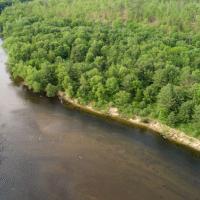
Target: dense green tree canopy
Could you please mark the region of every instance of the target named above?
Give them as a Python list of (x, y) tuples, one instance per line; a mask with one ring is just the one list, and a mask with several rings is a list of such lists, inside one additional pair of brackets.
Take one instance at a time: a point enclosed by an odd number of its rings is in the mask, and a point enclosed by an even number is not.
[(47, 1), (41, 0), (36, 0), (24, 3), (17, 2), (3, 10), (0, 19), (0, 25), (5, 42), (5, 46), (9, 55), (9, 69), (14, 78), (21, 77), (34, 92), (45, 92), (50, 97), (56, 96), (58, 91), (64, 91), (69, 97), (77, 99), (81, 104), (91, 104), (99, 108), (111, 106), (117, 107), (122, 114), (126, 116), (138, 115), (157, 119), (167, 124), (181, 128), (194, 135), (200, 135), (199, 127), (200, 121), (200, 21), (200, 2), (196, 0), (118, 0), (97, 1), (89, 0), (51, 0)]

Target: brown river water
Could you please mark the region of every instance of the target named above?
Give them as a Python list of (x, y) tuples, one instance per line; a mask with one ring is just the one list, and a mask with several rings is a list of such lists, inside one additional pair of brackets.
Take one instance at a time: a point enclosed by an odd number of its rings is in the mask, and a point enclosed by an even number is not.
[(107, 121), (69, 108), (64, 108), (58, 100), (45, 98), (34, 94), (21, 87), (14, 85), (6, 71), (5, 63), (7, 58), (4, 50), (0, 47), (0, 200), (146, 200), (144, 199), (153, 200), (161, 199), (172, 200), (196, 200), (200, 199), (200, 158), (192, 153), (166, 141), (159, 136), (148, 131), (123, 126), (116, 123)]

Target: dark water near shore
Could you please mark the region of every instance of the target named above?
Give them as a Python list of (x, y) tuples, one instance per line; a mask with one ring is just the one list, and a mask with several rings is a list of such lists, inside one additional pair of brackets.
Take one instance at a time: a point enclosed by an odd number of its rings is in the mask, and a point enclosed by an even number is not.
[(9, 78), (9, 76), (5, 69), (6, 56), (2, 48), (0, 48), (0, 200), (132, 200), (143, 199), (153, 200), (157, 199), (176, 200), (181, 200), (185, 199), (190, 200), (200, 199), (200, 159), (189, 152), (165, 141), (161, 137), (142, 130), (125, 127), (111, 122), (107, 122), (77, 111), (66, 109), (56, 100), (52, 100), (32, 94), (21, 87), (15, 86)]

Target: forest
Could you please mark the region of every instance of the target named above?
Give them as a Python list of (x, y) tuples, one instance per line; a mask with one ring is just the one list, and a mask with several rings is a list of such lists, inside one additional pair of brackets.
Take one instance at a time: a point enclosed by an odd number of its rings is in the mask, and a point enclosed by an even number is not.
[(200, 0), (194, 0), (75, 0), (35, 0), (26, 2), (17, 1), (6, 7), (0, 17), (0, 23), (1, 35), (4, 39), (4, 45), (9, 56), (8, 66), (13, 78), (23, 80), (35, 93), (44, 93), (49, 97), (55, 97), (58, 91), (63, 91), (69, 97), (76, 100), (84, 105), (91, 105), (97, 109), (102, 110), (112, 107), (117, 107), (121, 115), (125, 117), (140, 116), (148, 119), (155, 119), (172, 127), (178, 128), (195, 137), (200, 137)]

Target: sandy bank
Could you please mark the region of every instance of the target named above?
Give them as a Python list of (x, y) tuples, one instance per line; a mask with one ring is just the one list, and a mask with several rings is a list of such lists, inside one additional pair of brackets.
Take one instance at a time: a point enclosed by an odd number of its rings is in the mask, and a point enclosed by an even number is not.
[(58, 92), (58, 96), (62, 103), (68, 104), (76, 108), (89, 113), (95, 114), (95, 115), (114, 120), (119, 122), (125, 124), (132, 126), (136, 126), (138, 127), (147, 129), (159, 134), (164, 138), (172, 142), (186, 147), (192, 150), (200, 152), (200, 140), (189, 136), (182, 132), (178, 130), (169, 127), (169, 126), (165, 125), (153, 120), (148, 120), (148, 122), (146, 122), (139, 117), (135, 117), (130, 119), (122, 118), (124, 117), (120, 116), (116, 108), (112, 108), (107, 112), (99, 111), (90, 106), (84, 106), (80, 104), (75, 100), (73, 100), (67, 97), (64, 92)]

